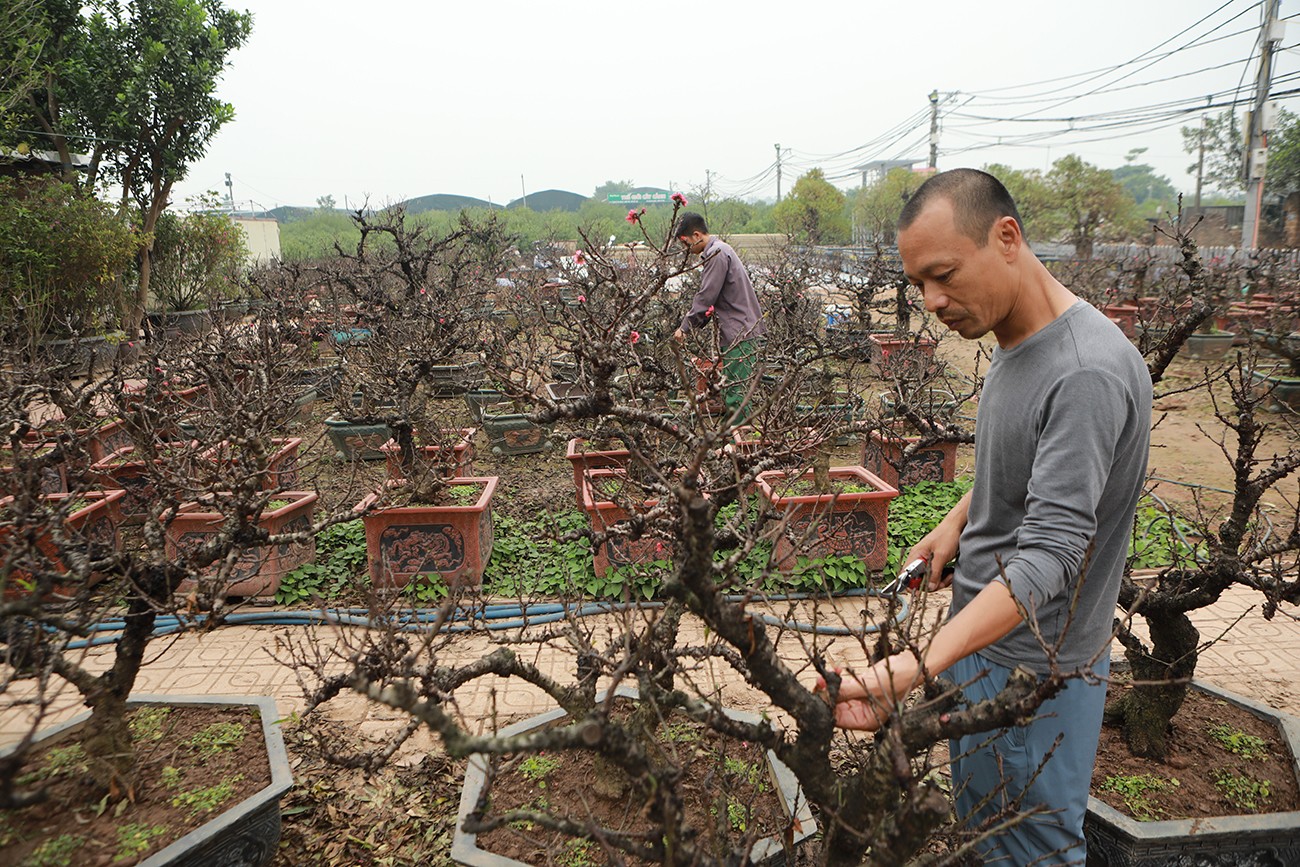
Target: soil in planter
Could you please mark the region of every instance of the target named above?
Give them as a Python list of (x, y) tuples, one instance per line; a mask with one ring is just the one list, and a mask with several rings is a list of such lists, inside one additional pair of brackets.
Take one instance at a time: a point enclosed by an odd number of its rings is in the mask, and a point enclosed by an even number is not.
[[(1103, 726), (1092, 778), (1092, 796), (1141, 822), (1278, 812), (1300, 809), (1300, 797), (1288, 747), (1272, 724), (1230, 703), (1204, 693), (1189, 691), (1185, 702), (1174, 719), (1171, 756), (1167, 764), (1130, 755), (1119, 727)], [(1117, 675), (1110, 687), (1111, 697), (1128, 690), (1128, 683)]]
[(857, 493), (874, 493), (877, 489), (871, 486), (852, 481), (840, 479), (831, 479), (828, 491), (820, 491), (813, 478), (802, 478), (786, 484), (782, 484), (775, 488), (777, 494), (783, 497), (810, 496), (828, 494), (839, 495)]
[(21, 771), (34, 781), (45, 779), (49, 790), (48, 801), (22, 810), (0, 812), (0, 850), (5, 864), (74, 864), (78, 867), (118, 867), (135, 864), (270, 784), (270, 775), (259, 716), (250, 708), (192, 707), (160, 705), (134, 709), (129, 714), (137, 752), (135, 802), (102, 800), (88, 781), (78, 739), (70, 736), (31, 755)]
[[(755, 745), (724, 738), (677, 714), (656, 729), (659, 743), (685, 766), (679, 789), (689, 824), (699, 831), (698, 843), (707, 851), (714, 851), (721, 824), (733, 844), (749, 834), (755, 839), (780, 833), (787, 822), (779, 794), (770, 780), (764, 751)], [(489, 816), (513, 809), (530, 809), (633, 834), (650, 832), (652, 825), (646, 815), (646, 807), (618, 769), (598, 768), (594, 754), (577, 751), (526, 756), (492, 781)], [(606, 864), (608, 860), (598, 841), (572, 838), (519, 822), (477, 836), (479, 849), (534, 865)], [(617, 780), (614, 786), (596, 784), (605, 775)], [(627, 864), (651, 863), (627, 855)]]

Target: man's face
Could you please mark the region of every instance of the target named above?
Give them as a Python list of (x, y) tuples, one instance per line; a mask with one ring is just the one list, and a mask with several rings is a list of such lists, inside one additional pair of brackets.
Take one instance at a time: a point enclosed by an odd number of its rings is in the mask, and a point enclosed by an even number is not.
[(687, 235), (679, 236), (678, 240), (690, 253), (697, 254), (701, 252), (705, 244), (705, 239), (703, 233), (697, 231)]
[(988, 242), (982, 248), (956, 227), (951, 201), (938, 197), (926, 207), (910, 226), (899, 233), (897, 243), (907, 279), (922, 292), (926, 309), (935, 315), (950, 329), (969, 339), (976, 339), (995, 329), (1009, 314), (1014, 288), (1003, 251), (1004, 247), (997, 239), (999, 223), (995, 222)]

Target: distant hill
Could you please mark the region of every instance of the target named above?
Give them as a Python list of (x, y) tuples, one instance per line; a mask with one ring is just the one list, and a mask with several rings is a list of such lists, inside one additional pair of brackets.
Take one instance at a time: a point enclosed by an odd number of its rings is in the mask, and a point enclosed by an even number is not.
[[(551, 189), (530, 194), (526, 197), (527, 207), (531, 210), (540, 212), (555, 210), (577, 212), (588, 197), (567, 191)], [(512, 209), (524, 206), (524, 197), (510, 202), (507, 207)]]
[(410, 199), (404, 203), (409, 214), (417, 214), (432, 210), (447, 211), (458, 211), (469, 208), (478, 209), (501, 208), (501, 206), (473, 197), (450, 194), (433, 194)]

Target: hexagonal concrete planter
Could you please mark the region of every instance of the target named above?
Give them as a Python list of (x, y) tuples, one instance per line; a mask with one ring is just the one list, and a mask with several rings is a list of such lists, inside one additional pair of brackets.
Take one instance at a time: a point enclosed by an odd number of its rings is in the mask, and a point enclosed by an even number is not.
[[(1265, 814), (1148, 822), (1139, 822), (1090, 796), (1084, 829), (1088, 847), (1087, 867), (1231, 867), (1266, 867), (1300, 864), (1300, 811)], [(1289, 747), (1294, 768), (1300, 776), (1300, 719), (1201, 681), (1193, 681), (1193, 688), (1231, 703), (1275, 724)]]
[[(280, 798), (293, 786), (292, 776), (278, 721), (279, 715), (274, 698), (258, 696), (184, 696), (136, 695), (127, 702), (131, 706), (149, 704), (182, 705), (245, 705), (256, 711), (260, 718), (271, 774), (271, 783), (252, 796), (223, 812), (140, 863), (137, 867), (264, 867), (276, 854), (281, 832)], [(35, 743), (41, 744), (63, 740), (80, 730), (91, 716), (88, 711), (67, 722), (39, 734)]]
[[(452, 860), (468, 867), (530, 867), (523, 862), (488, 852), (477, 846), (477, 835), (462, 830), (464, 820), (474, 808), (487, 781), (488, 758), (483, 754), (477, 753), (470, 756), (467, 764), (451, 851)], [(786, 814), (793, 826), (792, 843), (796, 846), (816, 833), (817, 827), (807, 800), (803, 797), (794, 774), (770, 749), (766, 754), (769, 776), (781, 798)], [(567, 719), (567, 712), (558, 708), (501, 729), (498, 736), (509, 737), (561, 724)], [(783, 854), (782, 842), (774, 835), (757, 840), (750, 852), (750, 864), (778, 864)], [(762, 721), (758, 715), (724, 708), (724, 713), (733, 719), (752, 724)], [(616, 690), (616, 696), (635, 700), (640, 696), (634, 688), (621, 687)], [(604, 701), (608, 691), (600, 691), (596, 701)]]

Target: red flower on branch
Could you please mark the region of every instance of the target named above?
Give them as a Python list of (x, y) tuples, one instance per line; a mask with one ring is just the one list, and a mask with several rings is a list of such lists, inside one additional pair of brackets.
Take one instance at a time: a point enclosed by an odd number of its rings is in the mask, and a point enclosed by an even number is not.
[(586, 295), (579, 295), (576, 300), (580, 303), (585, 303), (586, 299)]
[(625, 219), (627, 222), (635, 224), (639, 221), (639, 216), (638, 212), (634, 209), (628, 211), (628, 213)]
[(712, 316), (715, 309), (713, 305), (710, 305), (708, 309), (705, 312), (706, 317)]
[(635, 344), (640, 340), (640, 335), (638, 331), (634, 330), (630, 332), (629, 339), (630, 344)]
[(586, 258), (583, 250), (579, 250), (575, 252), (573, 259), (575, 265), (582, 266), (586, 264)]
[(677, 206), (682, 207), (686, 206), (689, 203), (682, 193), (673, 193), (671, 199)]

